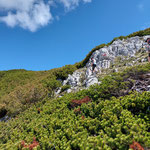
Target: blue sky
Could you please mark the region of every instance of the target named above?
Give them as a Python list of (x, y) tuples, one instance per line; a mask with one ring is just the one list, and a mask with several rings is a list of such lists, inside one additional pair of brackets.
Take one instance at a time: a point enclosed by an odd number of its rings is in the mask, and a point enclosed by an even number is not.
[[(48, 1), (38, 0), (26, 0), (34, 2), (31, 4), (34, 5), (40, 3), (36, 8), (38, 8), (34, 17), (26, 17), (24, 11), (29, 12), (25, 10), (19, 8), (15, 5), (10, 3), (14, 2), (16, 5), (19, 0), (0, 0), (0, 70), (20, 69), (35, 70), (47, 70), (69, 64), (73, 64), (84, 59), (91, 49), (100, 44), (110, 42), (115, 37), (123, 35), (127, 35), (133, 32), (147, 28), (150, 26), (150, 15), (149, 11), (150, 7), (150, 1), (148, 0), (85, 0), (52, 0)], [(16, 15), (18, 11), (21, 15)], [(28, 4), (25, 4), (28, 8)], [(21, 7), (22, 5), (17, 4)]]

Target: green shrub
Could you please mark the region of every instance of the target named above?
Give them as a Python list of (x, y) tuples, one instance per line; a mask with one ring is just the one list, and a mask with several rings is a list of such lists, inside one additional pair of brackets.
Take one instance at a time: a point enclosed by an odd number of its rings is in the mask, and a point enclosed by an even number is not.
[(72, 86), (69, 85), (65, 85), (61, 87), (61, 92), (63, 92), (70, 88)]
[(77, 68), (76, 69), (75, 65), (67, 65), (65, 66), (60, 68), (54, 69), (52, 70), (54, 75), (56, 76), (56, 80), (57, 79), (65, 80), (68, 76), (68, 75), (73, 73)]
[[(67, 109), (67, 102), (79, 94), (78, 93), (72, 94), (73, 93), (68, 94), (63, 97), (56, 100), (47, 101), (44, 105), (40, 105), (40, 113), (37, 113), (37, 108), (36, 106), (27, 110), (26, 111), (7, 123), (0, 123), (0, 148), (3, 149), (7, 147), (7, 149), (17, 149), (23, 139), (27, 143), (32, 143), (33, 137), (35, 137), (40, 144), (38, 149), (51, 149), (55, 148), (64, 150), (69, 149), (99, 149), (110, 150), (115, 149), (128, 150), (130, 145), (133, 141), (137, 141), (144, 147), (150, 147), (150, 135), (148, 131), (149, 121), (141, 116), (142, 113), (145, 114), (144, 107), (146, 110), (149, 105), (150, 99), (150, 92), (145, 92), (143, 93), (134, 93), (124, 97), (118, 98), (113, 97), (109, 100), (102, 100), (97, 103), (93, 102), (86, 104), (81, 105), (81, 113), (77, 114), (72, 110)], [(132, 107), (139, 109), (139, 113), (135, 115), (131, 108)], [(142, 108), (140, 105), (141, 102)]]
[[(95, 149), (112, 150), (116, 149), (125, 150), (129, 149), (129, 145), (136, 141), (146, 148), (150, 148), (150, 112), (149, 108), (150, 102), (150, 92), (136, 93), (138, 92), (127, 92), (137, 78), (143, 74), (150, 72), (150, 63), (128, 68), (120, 73), (113, 73), (101, 79), (101, 85), (92, 85), (89, 89), (85, 89), (76, 93), (65, 94), (62, 98), (53, 99), (46, 96), (48, 92), (53, 95), (54, 90), (61, 86), (61, 82), (57, 79), (61, 79), (63, 80), (67, 78), (68, 74), (72, 74), (76, 69), (84, 66), (94, 51), (105, 46), (105, 44), (97, 47), (91, 51), (83, 61), (74, 65), (69, 65), (62, 68), (53, 69), (49, 71), (35, 72), (23, 70), (15, 70), (0, 72), (0, 112), (5, 110), (12, 115), (16, 116), (7, 122), (0, 122), (0, 149), (12, 149), (16, 150), (21, 149), (20, 145), (23, 140), (28, 144), (32, 144), (34, 136), (39, 144), (38, 149), (56, 149), (69, 150), (73, 149), (88, 150)], [(80, 112), (76, 114), (75, 110), (67, 108), (73, 99), (81, 99), (87, 96), (89, 96), (92, 102), (76, 107)], [(139, 36), (150, 34), (150, 29), (146, 29), (132, 34), (126, 37), (118, 37), (121, 39), (138, 35)], [(62, 88), (67, 90), (67, 86)]]

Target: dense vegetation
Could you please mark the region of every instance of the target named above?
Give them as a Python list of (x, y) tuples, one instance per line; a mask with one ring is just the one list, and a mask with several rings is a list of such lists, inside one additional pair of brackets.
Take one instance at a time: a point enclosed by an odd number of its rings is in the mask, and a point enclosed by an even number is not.
[[(76, 69), (84, 67), (87, 62), (94, 51), (95, 51), (105, 46), (107, 46), (111, 44), (114, 40), (137, 36), (142, 36), (150, 34), (150, 28), (148, 28), (148, 29), (136, 32), (127, 36), (121, 36), (117, 38), (114, 38), (110, 43), (106, 44), (102, 44), (98, 46), (91, 50), (84, 60), (80, 62), (73, 65), (67, 65), (63, 67), (54, 69), (47, 71), (41, 71), (37, 72), (31, 71), (27, 71), (22, 69), (18, 70), (2, 71), (0, 71), (0, 118), (6, 114), (10, 116), (14, 116), (23, 111), (27, 108), (33, 103), (40, 101), (47, 95), (48, 95), (53, 98), (54, 94), (54, 90), (61, 86), (61, 81), (67, 78), (68, 74), (72, 74)], [(66, 87), (62, 87), (62, 92), (68, 88), (70, 87), (68, 86), (64, 86)]]
[(33, 71), (19, 70), (1, 71), (0, 74), (0, 118), (4, 116), (6, 113), (10, 116), (14, 116), (23, 111), (36, 102), (40, 101), (41, 100), (48, 95), (50, 96), (48, 97), (53, 97), (54, 95), (54, 90), (61, 86), (62, 86), (61, 81), (65, 79), (68, 75), (68, 74), (72, 74), (77, 68), (75, 66), (71, 65), (66, 65), (65, 67), (53, 69), (49, 71), (43, 71), (35, 72)]
[[(150, 28), (145, 30), (134, 33), (127, 36), (123, 36), (116, 38), (108, 44), (103, 44), (98, 46), (91, 51), (84, 60), (73, 65), (67, 65), (61, 68), (58, 68), (47, 71), (42, 71), (36, 72), (32, 71), (20, 70), (0, 71), (0, 118), (6, 115), (11, 116), (12, 119), (7, 122), (0, 122), (0, 149), (5, 150), (37, 149), (50, 150), (54, 149), (75, 150), (93, 150), (100, 150), (98, 149), (107, 150), (114, 150), (118, 149), (123, 150), (129, 149), (129, 145), (133, 143), (133, 145), (137, 142), (143, 147), (150, 148), (150, 92), (137, 93), (131, 89), (137, 79), (142, 75), (150, 72), (150, 64), (146, 64), (135, 66), (131, 68), (128, 68), (119, 73), (113, 73), (100, 77), (101, 84), (92, 86), (88, 89), (83, 90), (76, 93), (67, 94), (60, 98), (56, 99), (54, 91), (60, 87), (62, 92), (69, 88), (69, 85), (62, 86), (62, 81), (67, 78), (68, 74), (72, 74), (76, 69), (84, 67), (93, 52), (103, 47), (111, 44), (115, 39), (125, 39), (129, 37), (150, 35)], [(73, 101), (77, 104), (72, 104)], [(120, 65), (120, 59), (119, 61), (119, 67)]]
[[(17, 149), (31, 149), (31, 145), (34, 149), (53, 150), (51, 149), (74, 150), (80, 150), (90, 149), (96, 150), (100, 149), (105, 150), (113, 150), (117, 149), (121, 150), (125, 150), (129, 149), (129, 145), (133, 143), (134, 141), (140, 143), (141, 146), (146, 148), (150, 147), (150, 98), (150, 92), (136, 93), (138, 92), (131, 91), (123, 96), (121, 91), (130, 87), (127, 79), (134, 77), (137, 77), (142, 74), (150, 73), (150, 65), (148, 62), (147, 64), (130, 68), (128, 68), (122, 72), (109, 75), (101, 79), (102, 84), (92, 86), (88, 89), (83, 90), (76, 93), (67, 94), (60, 98), (54, 99), (48, 97), (37, 103), (19, 115), (7, 122), (0, 122), (0, 149)], [(80, 100), (86, 96), (89, 97), (88, 103), (83, 103), (77, 106), (71, 107), (72, 100)]]

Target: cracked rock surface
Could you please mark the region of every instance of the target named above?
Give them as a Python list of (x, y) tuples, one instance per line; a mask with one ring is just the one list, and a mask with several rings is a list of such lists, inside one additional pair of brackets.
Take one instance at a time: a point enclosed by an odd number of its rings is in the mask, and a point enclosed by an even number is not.
[[(112, 63), (113, 64), (114, 63), (114, 59), (119, 56), (123, 61), (124, 57), (127, 57), (128, 59), (130, 58), (134, 58), (136, 53), (140, 51), (142, 48), (146, 53), (147, 47), (147, 43), (145, 43), (145, 41), (150, 35), (149, 36), (145, 36), (141, 37), (138, 36), (121, 40), (119, 39), (115, 40), (112, 44), (99, 49), (94, 52), (93, 53), (90, 58), (85, 67), (81, 70), (80, 69), (75, 71), (72, 75), (69, 75), (67, 79), (63, 81), (63, 85), (69, 84), (71, 87), (68, 91), (68, 93), (72, 91), (76, 90), (82, 87), (87, 88), (92, 85), (96, 83), (99, 83), (98, 79), (98, 75), (101, 74), (102, 69), (109, 69)], [(96, 62), (96, 66), (95, 71), (96, 72), (92, 73), (92, 65), (91, 60), (92, 56)], [(137, 88), (137, 90), (141, 90), (142, 87), (138, 87), (138, 80), (137, 82), (133, 88), (133, 89)], [(136, 62), (134, 61), (131, 63), (126, 63), (126, 66), (134, 66), (132, 65)], [(145, 88), (148, 89), (146, 90), (150, 89), (149, 84), (150, 86), (149, 81)], [(143, 61), (142, 62), (148, 61), (145, 58), (141, 60)], [(116, 72), (118, 69), (119, 68), (115, 68)]]

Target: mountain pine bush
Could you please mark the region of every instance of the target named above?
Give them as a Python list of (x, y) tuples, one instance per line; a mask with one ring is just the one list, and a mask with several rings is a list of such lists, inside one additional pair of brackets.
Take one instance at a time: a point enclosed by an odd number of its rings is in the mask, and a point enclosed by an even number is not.
[(123, 36), (116, 38), (108, 44), (103, 44), (96, 47), (90, 52), (84, 60), (74, 65), (67, 65), (61, 68), (51, 69), (53, 70), (34, 72), (32, 71), (20, 70), (0, 71), (0, 117), (7, 115), (13, 117), (5, 122), (0, 122), (0, 150), (21, 150), (25, 149), (50, 150), (107, 150), (150, 149), (150, 92), (137, 92), (132, 90), (132, 87), (137, 79), (143, 78), (143, 74), (150, 73), (150, 63), (136, 66), (128, 68), (119, 73), (114, 73), (104, 77), (98, 77), (102, 84), (98, 85), (94, 85), (87, 89), (74, 93), (65, 94), (62, 98), (54, 98), (54, 91), (60, 87), (65, 91), (69, 86), (62, 87), (62, 81), (68, 77), (68, 74), (71, 74), (78, 68), (84, 67), (89, 59), (93, 52), (105, 46), (109, 46), (114, 40), (137, 36), (150, 35), (150, 28), (145, 30), (133, 33), (127, 36)]
[[(142, 66), (138, 66), (138, 71), (135, 73), (136, 67), (129, 68), (121, 73), (114, 74), (113, 76), (108, 76), (102, 79), (102, 84), (92, 86), (88, 89), (83, 90), (76, 93), (69, 93), (60, 98), (52, 99), (47, 97), (41, 101), (40, 101), (14, 118), (7, 122), (0, 122), (0, 149), (13, 149), (15, 150), (22, 149), (21, 145), (24, 145), (28, 150), (30, 145), (34, 146), (33, 137), (37, 138), (35, 144), (38, 147), (32, 147), (35, 149), (44, 150), (48, 149), (65, 150), (92, 150), (90, 149), (96, 150), (100, 149), (105, 150), (128, 150), (136, 146), (135, 142), (144, 148), (150, 148), (150, 108), (149, 110), (150, 102), (150, 92), (144, 92), (140, 93), (132, 91), (125, 95), (118, 95), (114, 96), (115, 91), (117, 93), (125, 86), (120, 83), (126, 81), (131, 75), (136, 73), (137, 75), (149, 72), (149, 68), (150, 64), (146, 64)], [(72, 102), (72, 100), (81, 100), (85, 98), (86, 95), (92, 100), (88, 103), (83, 103), (71, 109), (68, 107)], [(108, 93), (109, 90), (111, 94)]]

